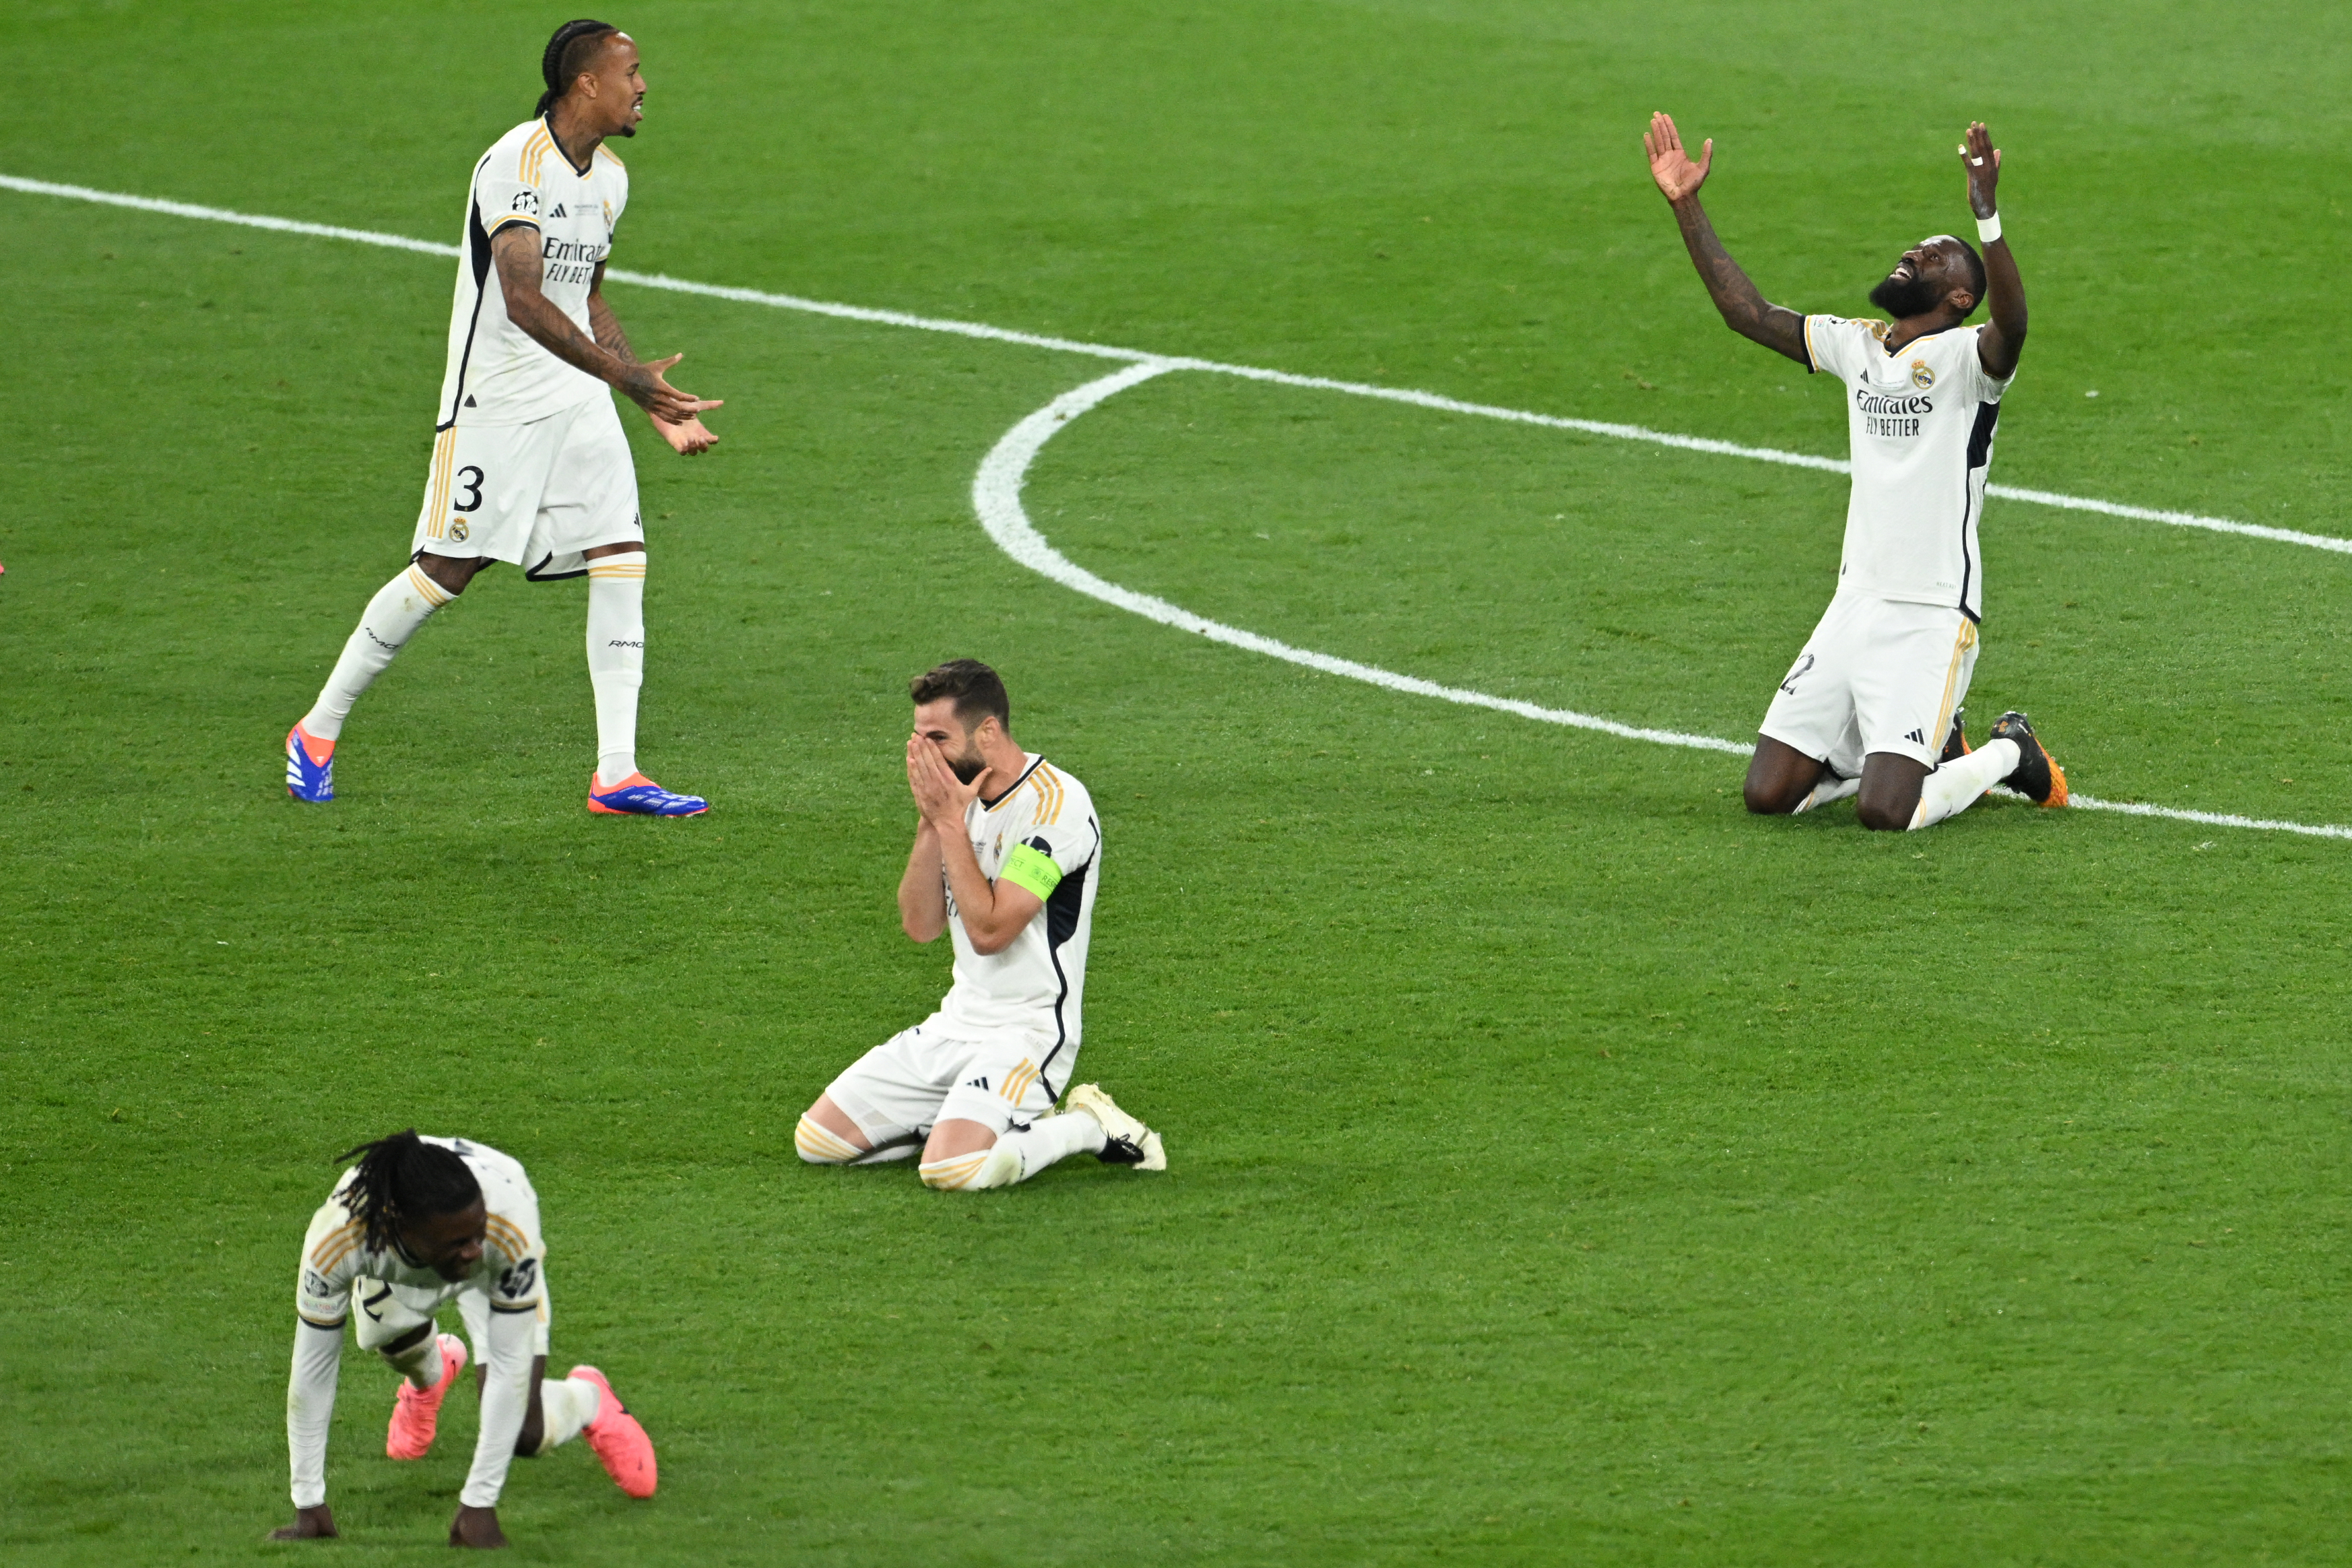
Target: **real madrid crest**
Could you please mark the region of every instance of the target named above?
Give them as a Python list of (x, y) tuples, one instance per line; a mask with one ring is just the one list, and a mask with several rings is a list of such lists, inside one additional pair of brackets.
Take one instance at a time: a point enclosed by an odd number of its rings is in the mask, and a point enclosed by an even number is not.
[(453, 541), (463, 542), (468, 538), (468, 527), (463, 519), (453, 519), (449, 526), (448, 534)]
[(1921, 391), (1928, 390), (1935, 383), (1935, 374), (1924, 360), (1915, 359), (1910, 365), (1910, 380), (1915, 388)]

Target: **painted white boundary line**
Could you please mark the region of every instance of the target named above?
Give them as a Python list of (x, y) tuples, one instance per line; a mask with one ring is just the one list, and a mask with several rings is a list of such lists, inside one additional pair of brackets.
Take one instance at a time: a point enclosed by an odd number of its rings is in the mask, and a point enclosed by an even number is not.
[(1234, 647), (1387, 689), (1573, 727), (1595, 730), (1627, 739), (1746, 755), (1750, 746), (1699, 735), (1632, 726), (1599, 717), (1446, 686), (1292, 646), (1202, 617), (1167, 601), (1109, 583), (1063, 557), (1033, 526), (1020, 499), (1027, 470), (1046, 442), (1070, 421), (1121, 391), (1174, 370), (1192, 368), (1181, 361), (1155, 360), (1137, 363), (1066, 393), (1015, 425), (985, 457), (971, 486), (973, 508), (992, 539), (1014, 560), (1068, 588), (1151, 620)]
[[(1746, 756), (1754, 744), (1685, 732), (1637, 727), (1570, 710), (1553, 709), (1435, 682), (1297, 647), (1195, 615), (1172, 603), (1110, 583), (1066, 558), (1036, 530), (1021, 500), (1028, 469), (1048, 441), (1069, 423), (1119, 393), (1170, 372), (1197, 367), (1186, 360), (1146, 360), (1066, 392), (1012, 427), (982, 461), (972, 484), (972, 507), (990, 537), (1014, 561), (1070, 589), (1143, 617), (1216, 641), (1324, 672), (1403, 692), (1637, 741)], [(2183, 821), (2207, 826), (2277, 831), (2313, 837), (2352, 840), (2352, 827), (2260, 819), (2129, 802), (2111, 802), (2078, 794), (2072, 796), (2072, 807)]]
[[(1464, 401), (1432, 393), (1333, 379), (1099, 344), (967, 322), (611, 268), (606, 277), (638, 286), (847, 320), (1017, 344), (1129, 363), (1150, 363), (1260, 382), (1378, 399), (1446, 412), (1828, 472), (1848, 473), (1846, 460), (1649, 429), (1642, 426), (1560, 416)], [(0, 174), (0, 188), (182, 217), (456, 258), (457, 247), (385, 233), (268, 216)], [(1989, 485), (1987, 493), (1997, 498), (2124, 519), (2215, 531), (2352, 554), (2352, 540), (2172, 510), (2002, 485)]]
[[(1129, 350), (972, 323), (612, 269), (607, 278), (661, 289), (838, 318), (1130, 362), (1129, 369), (1075, 389), (1020, 423), (991, 451), (975, 478), (972, 503), (992, 537), (1017, 561), (1075, 590), (1171, 626), (1316, 669), (1401, 691), (1656, 743), (1746, 755), (1749, 743), (1647, 728), (1451, 687), (1304, 649), (1202, 618), (1165, 601), (1110, 584), (1062, 557), (1032, 526), (1019, 500), (1027, 468), (1046, 440), (1067, 421), (1129, 386), (1177, 368), (1368, 397), (1454, 413), (1832, 472), (1849, 472), (1845, 460), (1460, 401), (1439, 395)], [(404, 237), (0, 174), (0, 189), (456, 258), (458, 247)], [(1990, 495), (2051, 507), (2218, 531), (2352, 554), (2352, 540), (2008, 486), (1988, 486)], [(2105, 800), (2077, 794), (2071, 800), (2078, 807), (2222, 826), (2352, 840), (2352, 826), (2305, 824)]]

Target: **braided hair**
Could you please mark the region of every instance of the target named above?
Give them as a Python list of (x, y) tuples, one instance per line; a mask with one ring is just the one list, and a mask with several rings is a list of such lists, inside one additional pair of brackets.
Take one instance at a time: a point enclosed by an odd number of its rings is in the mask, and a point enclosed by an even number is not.
[(567, 92), (579, 75), (589, 68), (603, 40), (621, 30), (611, 25), (583, 17), (565, 23), (555, 31), (542, 54), (542, 74), (546, 89), (538, 100), (534, 116), (544, 116), (551, 105)]
[(465, 1210), (482, 1199), (481, 1189), (472, 1171), (452, 1149), (423, 1140), (413, 1128), (349, 1150), (338, 1159), (359, 1158), (357, 1168), (339, 1190), (346, 1207), (362, 1225), (368, 1251), (387, 1251), (397, 1239), (396, 1225), (406, 1218), (427, 1218)]

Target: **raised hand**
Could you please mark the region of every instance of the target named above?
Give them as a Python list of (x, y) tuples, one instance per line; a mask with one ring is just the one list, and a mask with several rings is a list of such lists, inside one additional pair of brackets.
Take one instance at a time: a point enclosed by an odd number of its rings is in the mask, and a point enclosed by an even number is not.
[(1678, 202), (1696, 194), (1706, 180), (1711, 165), (1712, 140), (1706, 139), (1699, 162), (1692, 163), (1671, 116), (1656, 111), (1643, 139), (1654, 178), (1669, 203)]
[(682, 353), (656, 362), (629, 364), (616, 386), (660, 423), (676, 425), (694, 419), (702, 412), (722, 406), (723, 400), (701, 400), (670, 386), (663, 374), (683, 358)]
[(1972, 122), (1958, 151), (1967, 177), (1969, 199), (1973, 214), (1980, 219), (1993, 216), (1996, 211), (1995, 195), (2001, 153), (1992, 143), (1988, 128), (1981, 122)]

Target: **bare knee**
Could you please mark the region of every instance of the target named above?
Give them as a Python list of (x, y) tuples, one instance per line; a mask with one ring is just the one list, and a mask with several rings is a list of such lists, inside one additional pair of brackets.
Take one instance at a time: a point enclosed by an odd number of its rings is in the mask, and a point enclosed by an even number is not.
[(828, 1095), (824, 1095), (801, 1116), (795, 1133), (795, 1148), (803, 1161), (814, 1164), (837, 1164), (849, 1163), (872, 1151), (872, 1141)]
[(449, 557), (421, 551), (415, 558), (415, 564), (436, 584), (453, 596), (462, 593), (474, 576), (491, 563), (487, 557)]
[(922, 1153), (919, 1173), (926, 1185), (940, 1191), (972, 1190), (977, 1185), (988, 1156), (997, 1141), (996, 1130), (976, 1121), (954, 1118), (937, 1124)]
[(1773, 738), (1760, 735), (1743, 783), (1743, 802), (1748, 813), (1759, 815), (1785, 815), (1796, 811), (1805, 801), (1824, 771), (1825, 762), (1809, 756)]
[(1857, 797), (1855, 813), (1857, 823), (1865, 829), (1875, 831), (1903, 831), (1908, 828), (1914, 811), (1898, 811), (1885, 802)]

